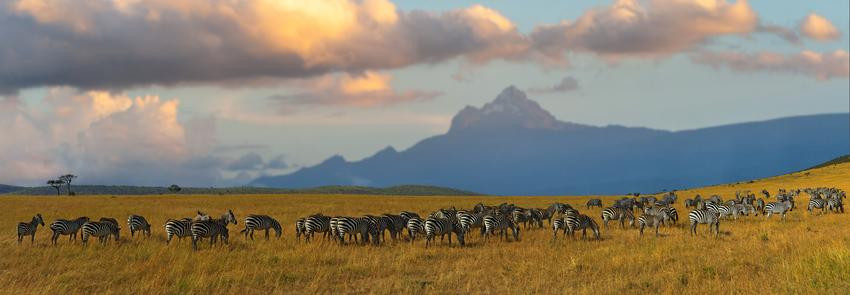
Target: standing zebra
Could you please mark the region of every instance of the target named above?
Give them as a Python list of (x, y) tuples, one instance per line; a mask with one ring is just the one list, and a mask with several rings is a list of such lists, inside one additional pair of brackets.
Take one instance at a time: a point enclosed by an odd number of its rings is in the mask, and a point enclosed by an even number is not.
[(383, 217), (388, 223), (388, 228), (390, 231), (391, 237), (394, 241), (400, 237), (406, 227), (408, 219), (399, 215), (384, 213)]
[(467, 233), (474, 228), (479, 228), (482, 236), (485, 230), (483, 220), (486, 213), (477, 213), (466, 211), (461, 210), (456, 214), (460, 225), (464, 232)]
[(150, 237), (151, 233), (151, 227), (147, 220), (142, 216), (133, 214), (128, 217), (128, 226), (131, 233), (131, 237), (133, 237), (135, 232), (138, 231), (142, 232), (145, 236)]
[(191, 227), (192, 239), (192, 244), (193, 250), (197, 250), (197, 242), (203, 238), (210, 238), (210, 245), (215, 244), (218, 237), (220, 236), (224, 244), (228, 244), (229, 232), (227, 227), (229, 223), (237, 224), (236, 218), (231, 209), (229, 210), (218, 219), (212, 218), (192, 223)]
[(558, 231), (562, 231), (562, 234), (565, 235), (567, 230), (567, 227), (565, 222), (564, 221), (564, 216), (559, 216), (559, 217), (555, 219), (552, 223), (553, 236), (552, 240), (554, 241), (557, 237), (557, 235)]
[(596, 240), (601, 240), (598, 224), (590, 217), (584, 214), (579, 214), (577, 215), (566, 215), (564, 218), (564, 222), (566, 225), (567, 233), (574, 239), (576, 230), (582, 230), (582, 239), (586, 239), (587, 229), (591, 229), (593, 233)]
[(824, 214), (826, 209), (826, 205), (827, 201), (820, 197), (816, 197), (818, 198), (812, 198), (809, 202), (807, 210), (808, 210), (811, 215), (813, 213), (813, 209), (821, 209), (821, 214)]
[(119, 240), (120, 232), (120, 228), (116, 222), (112, 222), (107, 220), (94, 222), (88, 222), (83, 225), (82, 230), (82, 237), (81, 237), (83, 246), (87, 246), (87, 242), (91, 236), (98, 238), (101, 244), (105, 245), (107, 242), (110, 235), (114, 236), (114, 239), (117, 243)]
[[(305, 218), (299, 218), (295, 223), (295, 227), (296, 239), (300, 240), (301, 235), (303, 235), (306, 230), (305, 227)], [(333, 226), (332, 229), (334, 228)]]
[(483, 222), (485, 226), (485, 241), (488, 241), (490, 236), (494, 234), (498, 230), (500, 233), (500, 239), (503, 238), (506, 240), (508, 240), (507, 230), (509, 229), (513, 232), (514, 241), (519, 241), (520, 228), (514, 223), (513, 219), (503, 214), (497, 214), (495, 215), (488, 215), (484, 217)]
[(782, 218), (780, 219), (785, 222), (787, 212), (790, 211), (793, 206), (793, 204), (790, 200), (786, 200), (781, 202), (772, 202), (765, 205), (765, 218), (769, 218), (773, 214), (781, 214)]
[(408, 220), (406, 226), (411, 243), (415, 240), (417, 236), (422, 235), (426, 235), (425, 227), (424, 226), (424, 222), (421, 218), (417, 216), (418, 217), (413, 217)]
[(348, 217), (338, 217), (337, 220), (337, 230), (336, 230), (340, 244), (345, 244), (344, 236), (347, 234), (351, 238), (352, 236), (357, 244), (358, 242), (357, 235), (360, 235), (360, 239), (363, 244), (367, 243), (369, 239), (369, 235), (372, 234), (377, 239), (378, 232), (376, 226), (372, 225), (368, 218)]
[(634, 214), (631, 209), (627, 209), (620, 207), (608, 207), (602, 211), (601, 215), (604, 225), (607, 230), (608, 226), (608, 222), (611, 220), (620, 220), (621, 228), (625, 228), (625, 221), (629, 219), (629, 225), (634, 227), (634, 221), (635, 219)]
[(73, 220), (58, 219), (51, 224), (50, 229), (52, 230), (53, 234), (51, 238), (52, 244), (56, 245), (58, 239), (60, 235), (69, 235), (69, 241), (76, 240), (77, 233), (83, 225), (91, 220), (87, 217), (83, 216)]
[(186, 217), (188, 218), (179, 219), (179, 220), (174, 219), (170, 219), (165, 222), (164, 226), (167, 236), (166, 244), (169, 244), (173, 237), (177, 236), (180, 241), (185, 237), (191, 237), (191, 227), (194, 219)]
[(17, 240), (19, 245), (22, 241), (24, 236), (31, 236), (31, 244), (34, 243), (34, 239), (38, 225), (45, 226), (43, 219), (40, 213), (34, 216), (29, 223), (25, 222), (18, 223), (17, 228)]
[(640, 231), (640, 235), (642, 236), (645, 228), (648, 227), (654, 227), (655, 231), (656, 238), (659, 234), (659, 226), (666, 220), (673, 219), (668, 216), (668, 212), (663, 210), (658, 212), (654, 216), (646, 213), (642, 215), (638, 218), (638, 222)]
[(453, 221), (447, 218), (440, 218), (430, 217), (425, 221), (426, 243), (426, 248), (430, 246), (434, 239), (437, 235), (442, 236), (448, 235), (448, 242), (451, 246), (451, 238), (453, 232), (457, 237), (458, 241), (461, 246), (465, 245), (464, 238), (464, 230), (458, 225), (456, 221)]
[(326, 239), (331, 232), (330, 221), (331, 217), (320, 214), (316, 214), (305, 218), (304, 223), (304, 234), (306, 242), (310, 242), (312, 239), (315, 233), (322, 233)]
[(255, 230), (265, 230), (265, 239), (269, 241), (269, 230), (272, 229), (275, 231), (275, 237), (280, 238), (282, 234), (282, 229), (280, 223), (275, 219), (269, 216), (265, 215), (249, 215), (245, 220), (245, 228), (239, 232), (244, 234), (246, 238), (250, 236), (251, 240), (253, 240), (253, 234)]
[(379, 234), (379, 239), (372, 242), (378, 244), (381, 242), (385, 242), (385, 234), (387, 230), (390, 230), (390, 226), (391, 220), (382, 216), (365, 215), (364, 218), (368, 219), (370, 223), (371, 223), (376, 227)]
[(707, 224), (709, 228), (709, 233), (713, 232), (712, 231), (712, 227), (714, 227), (716, 237), (719, 236), (719, 228), (720, 218), (718, 214), (709, 210), (694, 210), (689, 213), (690, 229), (692, 235), (696, 235), (696, 230), (697, 224)]

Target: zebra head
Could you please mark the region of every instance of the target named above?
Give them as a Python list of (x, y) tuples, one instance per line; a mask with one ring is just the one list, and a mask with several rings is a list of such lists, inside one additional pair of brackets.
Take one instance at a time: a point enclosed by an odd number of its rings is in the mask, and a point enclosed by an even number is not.
[(38, 213), (32, 218), (33, 223), (38, 224), (42, 225), (40, 226), (45, 226), (42, 215), (39, 213)]
[(237, 224), (237, 220), (235, 216), (232, 211), (233, 210), (228, 209), (226, 213), (222, 215), (221, 219), (225, 225), (232, 223), (235, 225)]
[(210, 219), (209, 215), (206, 214), (200, 211), (197, 211), (197, 215), (194, 220), (197, 221), (205, 221)]

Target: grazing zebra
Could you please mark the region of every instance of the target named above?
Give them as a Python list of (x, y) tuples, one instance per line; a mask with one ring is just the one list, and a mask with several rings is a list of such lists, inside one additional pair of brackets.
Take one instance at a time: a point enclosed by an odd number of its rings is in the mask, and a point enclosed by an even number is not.
[(340, 244), (345, 244), (344, 236), (347, 234), (350, 237), (354, 237), (355, 243), (358, 243), (357, 235), (360, 235), (360, 239), (364, 245), (368, 242), (370, 233), (376, 240), (378, 237), (377, 227), (366, 218), (350, 217), (337, 217), (337, 233)]
[(169, 244), (173, 237), (177, 236), (180, 241), (185, 237), (191, 237), (191, 227), (194, 219), (186, 217), (188, 218), (179, 219), (179, 220), (174, 219), (170, 219), (165, 222), (164, 226), (167, 236), (166, 244)]
[(191, 223), (192, 246), (193, 250), (197, 250), (197, 242), (204, 238), (210, 238), (210, 245), (215, 244), (218, 237), (221, 237), (224, 244), (228, 244), (229, 232), (227, 226), (231, 223), (235, 225), (238, 224), (237, 220), (231, 209), (229, 210), (218, 219), (213, 218)]
[(389, 219), (382, 216), (365, 215), (364, 218), (368, 219), (376, 228), (379, 234), (379, 239), (372, 242), (378, 244), (381, 242), (385, 242), (385, 234), (387, 230), (390, 230), (390, 225), (391, 221)]
[(108, 222), (113, 224), (120, 229), (119, 223), (118, 222), (115, 218), (107, 217), (103, 217), (99, 219), (99, 222)]
[(51, 238), (52, 244), (56, 245), (58, 239), (60, 235), (69, 235), (69, 241), (76, 240), (77, 233), (83, 225), (91, 220), (87, 217), (83, 216), (73, 220), (58, 219), (51, 224), (50, 229), (52, 230), (53, 234)]
[(686, 209), (691, 207), (695, 207), (697, 205), (697, 201), (696, 201), (692, 199), (685, 199), (684, 201), (684, 205)]
[(43, 219), (40, 213), (34, 216), (29, 223), (23, 222), (18, 223), (17, 228), (17, 240), (19, 244), (22, 242), (24, 236), (31, 236), (31, 243), (34, 243), (34, 239), (38, 225), (45, 226)]
[(458, 211), (457, 216), (458, 221), (460, 226), (465, 233), (469, 233), (471, 229), (475, 228), (479, 228), (482, 236), (485, 230), (483, 220), (486, 213), (477, 213), (466, 211)]
[(590, 209), (592, 207), (598, 207), (601, 209), (603, 205), (602, 206), (602, 201), (599, 199), (591, 199), (587, 201), (586, 205), (587, 209)]
[(426, 220), (424, 225), (426, 234), (426, 248), (430, 246), (434, 239), (437, 235), (441, 236), (441, 241), (443, 236), (448, 235), (448, 241), (450, 247), (452, 243), (451, 237), (453, 232), (457, 236), (457, 240), (462, 247), (465, 243), (464, 238), (464, 232), (457, 222), (446, 218), (439, 218), (431, 217)]
[(151, 233), (151, 227), (147, 220), (142, 216), (133, 214), (128, 217), (128, 227), (131, 233), (131, 237), (134, 237), (134, 232), (138, 231), (142, 232), (145, 236), (150, 237)]
[(677, 224), (679, 218), (677, 210), (676, 208), (671, 206), (669, 207), (665, 207), (663, 208), (663, 212), (667, 215), (674, 225)]
[(422, 235), (426, 235), (426, 233), (424, 225), (424, 221), (419, 217), (411, 217), (407, 222), (406, 226), (411, 243), (415, 240), (417, 236)]
[(116, 242), (119, 241), (120, 232), (120, 228), (117, 224), (117, 222), (113, 222), (106, 220), (105, 221), (89, 222), (85, 223), (82, 228), (82, 236), (81, 238), (83, 246), (86, 246), (90, 236), (99, 238), (98, 239), (104, 246), (107, 242), (110, 235), (113, 235)]
[(765, 205), (765, 218), (769, 218), (773, 214), (781, 214), (781, 220), (785, 222), (787, 212), (790, 211), (793, 206), (790, 200), (786, 200), (782, 202), (772, 202)]
[(567, 215), (563, 218), (567, 228), (567, 233), (574, 239), (576, 230), (582, 230), (582, 239), (586, 239), (587, 229), (591, 229), (593, 233), (596, 240), (601, 240), (598, 224), (590, 217), (586, 215), (582, 214), (576, 215)]
[(562, 234), (565, 235), (567, 230), (567, 227), (563, 216), (559, 218), (555, 218), (555, 219), (552, 224), (553, 236), (553, 242), (557, 237), (557, 235), (558, 231), (562, 231)]
[[(305, 218), (299, 218), (295, 223), (295, 227), (296, 239), (300, 240), (301, 235), (306, 231), (305, 226)], [(332, 229), (334, 228), (332, 225)]]
[(415, 217), (421, 219), (420, 215), (419, 215), (416, 213), (408, 211), (401, 211), (398, 215), (405, 219), (406, 220), (408, 220)]
[(382, 215), (384, 219), (388, 221), (388, 228), (390, 231), (391, 237), (394, 241), (398, 238), (400, 238), (403, 233), (403, 231), (406, 227), (408, 219), (400, 215), (386, 213)]
[(602, 211), (601, 215), (604, 225), (607, 230), (608, 226), (608, 222), (611, 220), (620, 220), (621, 228), (625, 228), (625, 221), (629, 219), (629, 225), (634, 227), (634, 221), (635, 219), (634, 214), (631, 209), (629, 209), (618, 207), (608, 207)]
[(697, 224), (707, 224), (709, 228), (709, 233), (713, 232), (711, 231), (714, 226), (715, 236), (719, 236), (719, 227), (720, 219), (719, 214), (709, 210), (694, 210), (689, 213), (689, 219), (690, 223), (691, 235), (696, 235), (696, 230)]
[(532, 227), (536, 224), (539, 228), (543, 228), (544, 210), (536, 208), (531, 208), (533, 209), (528, 209), (527, 215), (529, 216), (529, 222), (531, 223)]
[(315, 233), (322, 233), (324, 237), (328, 237), (331, 233), (331, 229), (330, 222), (331, 217), (320, 214), (316, 214), (305, 218), (304, 223), (304, 231), (305, 241), (307, 242), (311, 241)]
[(839, 213), (839, 212), (843, 213), (844, 211), (842, 199), (840, 197), (838, 198), (831, 198), (827, 200), (827, 208), (831, 211), (835, 213)]
[(813, 209), (821, 209), (821, 214), (825, 213), (827, 202), (827, 201), (822, 198), (818, 197), (816, 198), (812, 198), (809, 202), (807, 210), (808, 210), (811, 215), (813, 213)]
[(507, 230), (511, 229), (515, 241), (519, 241), (519, 235), (520, 231), (519, 227), (515, 224), (512, 218), (510, 218), (506, 215), (500, 214), (494, 215), (486, 215), (483, 220), (485, 227), (485, 241), (489, 241), (489, 237), (497, 231), (501, 232), (500, 233), (500, 240), (503, 236), (506, 241), (508, 239)]
[(248, 215), (245, 220), (245, 228), (239, 232), (244, 234), (246, 238), (250, 237), (253, 241), (253, 234), (255, 230), (265, 230), (265, 239), (269, 241), (269, 231), (270, 229), (275, 231), (275, 237), (280, 238), (282, 234), (282, 228), (279, 222), (275, 219), (267, 215)]
[(756, 212), (764, 212), (765, 203), (764, 199), (758, 198), (755, 202), (754, 208)]

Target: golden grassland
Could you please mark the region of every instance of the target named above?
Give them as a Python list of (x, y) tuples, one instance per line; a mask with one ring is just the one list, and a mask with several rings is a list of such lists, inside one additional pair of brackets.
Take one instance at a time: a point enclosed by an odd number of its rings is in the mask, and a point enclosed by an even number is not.
[[(545, 207), (556, 200), (581, 208), (590, 197), (432, 197), (305, 195), (169, 196), (0, 197), (0, 224), (8, 230), (0, 238), (0, 293), (51, 294), (79, 293), (136, 294), (185, 293), (403, 293), (600, 293), (803, 293), (846, 294), (850, 288), (850, 214), (811, 215), (803, 208), (791, 212), (786, 223), (775, 217), (744, 217), (739, 220), (722, 222), (720, 238), (709, 235), (704, 224), (698, 228), (699, 236), (690, 236), (686, 228), (687, 212), (682, 206), (681, 198), (719, 194), (729, 199), (737, 190), (770, 190), (830, 186), (850, 190), (850, 164), (842, 164), (761, 180), (687, 190), (679, 193), (680, 226), (662, 228), (660, 237), (614, 226), (602, 232), (603, 241), (568, 240), (560, 236), (553, 243), (551, 229), (523, 229), (519, 243), (493, 240), (485, 244), (476, 232), (469, 236), (466, 247), (442, 244), (426, 249), (422, 239), (414, 243), (389, 241), (381, 246), (340, 245), (319, 239), (308, 245), (294, 238), (293, 222), (299, 217), (318, 212), (342, 215), (357, 215), (412, 210), (424, 215), (440, 207), (468, 208), (479, 202), (491, 205), (509, 201), (523, 207)], [(120, 243), (102, 246), (95, 242), (86, 248), (63, 237), (58, 246), (49, 246), (49, 228), (39, 228), (35, 244), (16, 244), (14, 226), (20, 221), (28, 220), (36, 213), (42, 213), (47, 224), (57, 218), (112, 216), (124, 221), (130, 213), (144, 215), (155, 226), (152, 238), (130, 238), (125, 223)], [(189, 239), (166, 246), (162, 223), (168, 218), (192, 216), (197, 208), (217, 216), (230, 207), (240, 221), (236, 227), (231, 226), (230, 245), (211, 247), (203, 242), (201, 250), (193, 254)], [(284, 226), (283, 238), (264, 241), (261, 234), (250, 242), (238, 234), (244, 216), (253, 213), (274, 215)], [(600, 209), (581, 210), (599, 220)], [(622, 196), (602, 196), (605, 205)]]

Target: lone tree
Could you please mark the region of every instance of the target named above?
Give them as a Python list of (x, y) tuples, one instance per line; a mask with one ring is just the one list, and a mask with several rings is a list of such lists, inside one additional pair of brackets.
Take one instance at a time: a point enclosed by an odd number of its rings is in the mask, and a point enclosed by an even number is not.
[(181, 187), (175, 184), (172, 184), (172, 185), (168, 187), (168, 190), (173, 193), (176, 193), (181, 191), (182, 189)]
[(59, 177), (59, 180), (66, 184), (67, 186), (68, 191), (68, 195), (70, 196), (74, 194), (72, 191), (71, 186), (71, 182), (78, 176), (71, 174), (67, 174)]
[(57, 196), (60, 195), (60, 189), (65, 183), (61, 180), (55, 179), (57, 180), (49, 180), (48, 179), (47, 184), (57, 190)]

